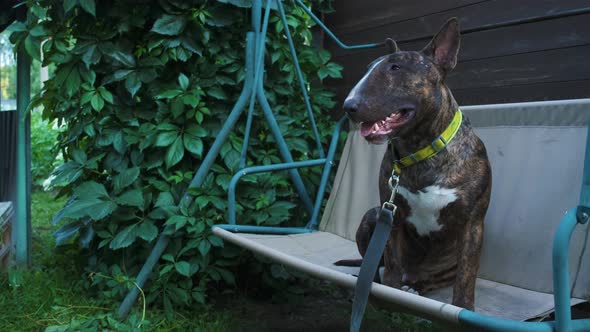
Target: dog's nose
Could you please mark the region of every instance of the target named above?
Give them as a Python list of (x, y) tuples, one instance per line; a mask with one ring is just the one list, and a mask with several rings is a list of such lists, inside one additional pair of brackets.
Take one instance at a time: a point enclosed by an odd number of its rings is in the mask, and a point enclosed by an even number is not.
[(355, 113), (358, 111), (359, 105), (359, 100), (356, 98), (347, 98), (344, 102), (343, 107), (344, 111), (348, 113)]

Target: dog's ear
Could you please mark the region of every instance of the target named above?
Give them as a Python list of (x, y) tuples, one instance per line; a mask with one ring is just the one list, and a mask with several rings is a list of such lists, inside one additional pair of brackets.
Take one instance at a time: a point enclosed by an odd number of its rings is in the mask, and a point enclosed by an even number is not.
[(389, 38), (388, 37), (385, 41), (385, 45), (388, 47), (389, 51), (389, 53), (393, 53), (401, 51), (400, 50), (397, 45), (397, 44), (393, 39)]
[(431, 57), (436, 64), (442, 69), (447, 72), (453, 69), (457, 62), (457, 56), (460, 45), (460, 36), (459, 23), (457, 18), (450, 18), (443, 26), (426, 47), (421, 51), (427, 56)]

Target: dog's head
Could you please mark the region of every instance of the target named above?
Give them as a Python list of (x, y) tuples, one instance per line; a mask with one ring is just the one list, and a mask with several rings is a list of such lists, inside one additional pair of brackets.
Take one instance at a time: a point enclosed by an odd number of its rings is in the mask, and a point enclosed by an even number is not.
[(422, 123), (435, 118), (435, 112), (440, 109), (443, 98), (444, 81), (446, 74), (455, 67), (460, 43), (460, 38), (458, 21), (455, 17), (446, 22), (441, 29), (424, 49), (418, 52), (410, 51), (400, 51), (393, 39), (387, 39), (386, 43), (390, 49), (390, 53), (376, 59), (369, 65), (366, 73), (350, 92), (345, 101), (343, 107), (353, 121), (361, 123), (361, 133), (369, 142), (378, 144), (386, 142), (389, 138), (405, 136)]

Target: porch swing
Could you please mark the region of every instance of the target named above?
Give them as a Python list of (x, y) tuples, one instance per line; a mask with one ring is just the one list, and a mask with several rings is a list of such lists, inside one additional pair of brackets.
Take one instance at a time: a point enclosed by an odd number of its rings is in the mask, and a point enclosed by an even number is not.
[[(370, 291), (374, 298), (390, 303), (397, 311), (409, 313), (461, 329), (483, 331), (590, 331), (590, 319), (571, 319), (571, 306), (588, 300), (590, 292), (590, 253), (585, 249), (589, 242), (590, 188), (590, 135), (586, 136), (586, 125), (590, 117), (590, 99), (545, 102), (468, 106), (461, 107), (486, 145), (494, 174), (492, 197), (485, 223), (486, 229), (479, 276), (476, 286), (476, 312), (451, 305), (452, 288), (441, 289), (420, 296), (376, 283), (372, 283)], [(320, 219), (320, 211), (344, 118), (336, 123), (328, 152), (323, 151), (281, 0), (266, 0), (262, 17), (262, 0), (252, 0), (252, 31), (246, 34), (246, 79), (240, 96), (191, 183), (190, 187), (200, 187), (220, 149), (247, 104), (248, 108), (244, 152), (247, 148), (255, 100), (259, 103), (283, 158), (284, 163), (243, 168), (233, 176), (228, 189), (228, 224), (214, 226), (213, 233), (223, 239), (280, 263), (345, 287), (354, 288), (357, 282), (358, 268), (337, 266), (333, 264), (338, 259), (360, 257), (354, 242), (355, 231), (365, 211), (379, 204), (377, 177), (380, 162), (367, 164), (366, 160), (381, 160), (386, 146), (368, 145), (352, 123), (324, 213)], [(265, 39), (271, 7), (276, 8), (285, 27), (285, 33), (319, 152), (319, 158), (294, 162), (264, 93), (263, 83)], [(236, 224), (236, 189), (243, 175), (287, 170), (310, 218), (305, 227), (267, 227)], [(136, 279), (138, 287), (130, 290), (119, 309), (119, 316), (126, 317), (142, 288), (168, 243), (171, 232), (163, 231)], [(314, 203), (304, 188), (298, 168), (323, 165), (321, 180)], [(341, 48), (352, 49), (377, 47), (383, 44), (345, 45), (299, 0), (294, 0)], [(524, 322), (532, 318), (543, 317), (555, 310), (555, 322)], [(192, 199), (186, 193), (183, 199)]]

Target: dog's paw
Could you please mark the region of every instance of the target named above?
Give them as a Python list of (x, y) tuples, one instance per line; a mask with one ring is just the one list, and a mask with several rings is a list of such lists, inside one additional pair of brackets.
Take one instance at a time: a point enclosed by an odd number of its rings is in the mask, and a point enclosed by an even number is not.
[(401, 290), (412, 294), (419, 295), (419, 292), (415, 290), (409, 286), (407, 285), (403, 285), (401, 288)]

